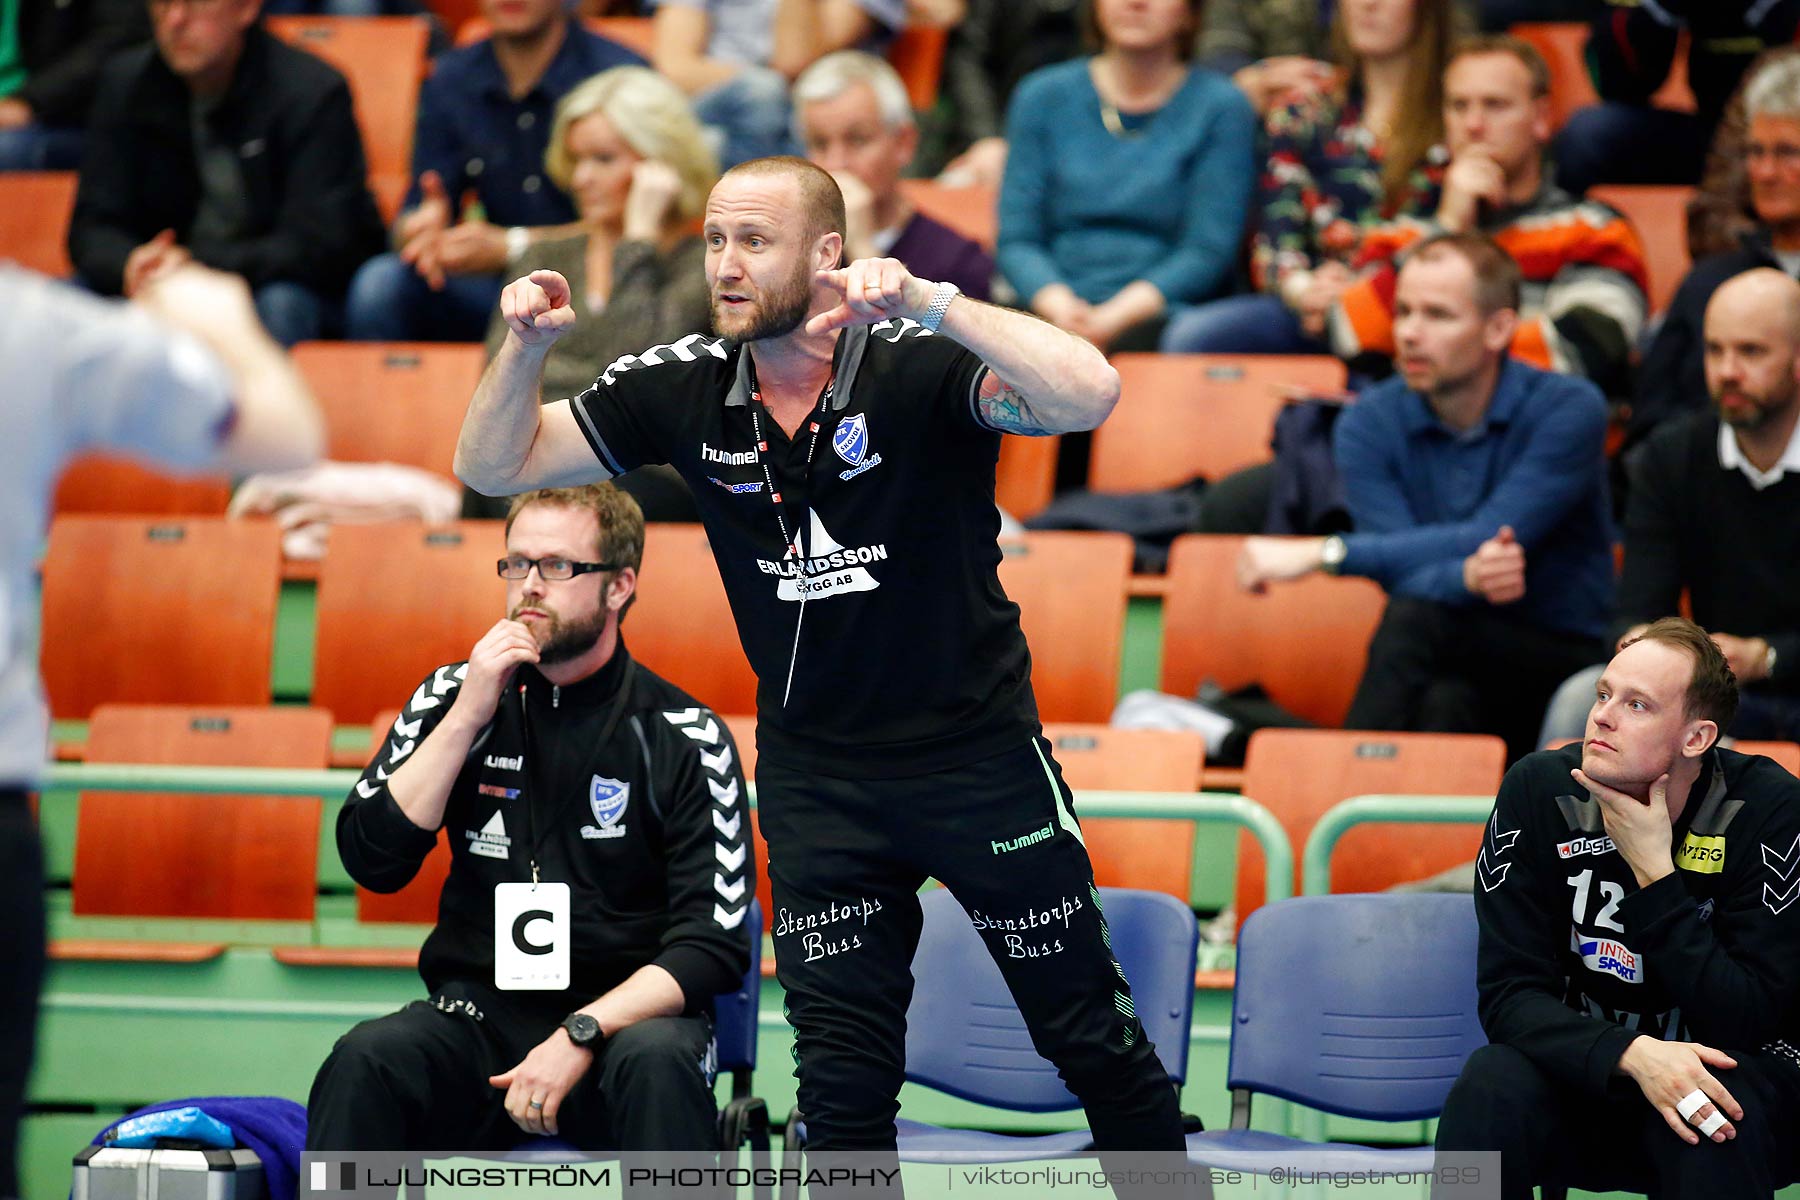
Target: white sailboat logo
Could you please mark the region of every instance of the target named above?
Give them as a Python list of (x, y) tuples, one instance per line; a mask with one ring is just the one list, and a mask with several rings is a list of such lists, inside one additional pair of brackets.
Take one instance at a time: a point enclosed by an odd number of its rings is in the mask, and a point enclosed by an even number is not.
[[(879, 583), (862, 564), (887, 558), (885, 546), (864, 547), (848, 550), (825, 529), (815, 509), (809, 513), (811, 534), (806, 543), (812, 570), (800, 577), (785, 576), (778, 582), (778, 597), (784, 601), (816, 600), (842, 593), (872, 591), (879, 587)], [(797, 557), (791, 547), (785, 559), (791, 562)], [(842, 565), (829, 563), (837, 555)]]

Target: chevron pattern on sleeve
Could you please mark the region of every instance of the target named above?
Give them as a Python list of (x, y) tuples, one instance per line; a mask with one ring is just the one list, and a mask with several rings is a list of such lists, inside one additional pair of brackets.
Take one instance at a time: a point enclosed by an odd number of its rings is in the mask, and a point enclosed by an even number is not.
[(746, 796), (734, 770), (736, 763), (734, 752), (724, 733), (723, 723), (709, 710), (697, 707), (663, 712), (663, 716), (674, 728), (695, 743), (711, 802), (711, 817), (714, 834), (715, 871), (714, 880), (714, 921), (723, 928), (736, 929), (742, 922), (753, 892), (749, 885), (750, 846)]

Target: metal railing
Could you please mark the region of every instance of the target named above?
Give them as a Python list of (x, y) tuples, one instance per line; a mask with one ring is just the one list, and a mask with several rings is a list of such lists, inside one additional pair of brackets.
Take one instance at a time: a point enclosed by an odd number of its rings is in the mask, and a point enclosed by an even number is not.
[(44, 774), (40, 790), (140, 791), (330, 797), (344, 795), (360, 777), (360, 771), (348, 769), (315, 769), (208, 767), (134, 764), (52, 763)]
[(1247, 797), (1231, 793), (1203, 792), (1187, 795), (1081, 790), (1076, 793), (1078, 809), (1082, 817), (1180, 819), (1209, 824), (1234, 824), (1248, 830), (1259, 842), (1265, 859), (1267, 897), (1272, 901), (1293, 896), (1294, 851), (1279, 821), (1269, 810)]
[[(141, 791), (334, 797), (345, 794), (361, 775), (354, 770), (201, 767), (127, 764), (59, 763), (49, 765), (42, 786), (47, 790)], [(1078, 801), (1083, 816), (1189, 820), (1198, 823), (1229, 823), (1248, 829), (1261, 845), (1266, 863), (1268, 896), (1271, 901), (1291, 897), (1294, 862), (1293, 849), (1277, 819), (1265, 808), (1237, 794), (1203, 792), (1190, 795), (1109, 791), (1080, 791)], [(750, 802), (755, 803), (755, 786), (749, 788)]]
[(1330, 859), (1337, 842), (1353, 826), (1374, 823), (1485, 823), (1496, 801), (1493, 796), (1376, 794), (1353, 797), (1334, 806), (1319, 818), (1307, 840), (1302, 857), (1302, 895), (1323, 895), (1330, 891)]

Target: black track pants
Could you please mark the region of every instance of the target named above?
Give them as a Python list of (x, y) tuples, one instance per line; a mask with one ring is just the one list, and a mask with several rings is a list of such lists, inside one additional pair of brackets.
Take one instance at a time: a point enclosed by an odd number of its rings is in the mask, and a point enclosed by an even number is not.
[(1692, 1147), (1676, 1135), (1628, 1078), (1617, 1079), (1605, 1098), (1570, 1092), (1549, 1078), (1521, 1052), (1507, 1045), (1488, 1045), (1471, 1055), (1447, 1099), (1435, 1143), (1439, 1150), (1499, 1150), (1502, 1156), (1502, 1196), (1507, 1200), (1527, 1200), (1535, 1183), (1558, 1183), (1591, 1191), (1641, 1191), (1660, 1200), (1746, 1200), (1769, 1197), (1800, 1170), (1800, 1061), (1778, 1053), (1734, 1053), (1738, 1067), (1713, 1072), (1744, 1110), (1745, 1120), (1733, 1123), (1738, 1135), (1720, 1144), (1704, 1139)]
[(773, 887), (777, 968), (795, 1033), (799, 1100), (813, 1150), (892, 1150), (904, 1061), (905, 1019), (912, 992), (911, 962), (922, 924), (916, 891), (928, 876), (945, 884), (964, 908), (1002, 921), (1049, 913), (1056, 918), (1024, 933), (985, 929), (982, 934), (1030, 1028), (1035, 1044), (1082, 1102), (1100, 1150), (1180, 1150), (1184, 1145), (1177, 1096), (1129, 1002), (1129, 989), (1115, 966), (1068, 791), (1041, 738), (1005, 754), (951, 771), (894, 780), (841, 780), (788, 769), (765, 756), (757, 769), (759, 814)]
[[(503, 1109), (504, 1091), (490, 1085), (487, 1077), (508, 1071), (556, 1028), (556, 1019), (519, 1020), (494, 990), (463, 986), (354, 1027), (338, 1041), (316, 1078), (308, 1102), (308, 1150), (339, 1152), (363, 1150), (408, 1151), (508, 1150), (531, 1141)], [(706, 1017), (667, 1017), (640, 1022), (610, 1037), (587, 1074), (569, 1095), (558, 1118), (559, 1138), (585, 1150), (717, 1150), (716, 1109), (706, 1067), (712, 1029)]]

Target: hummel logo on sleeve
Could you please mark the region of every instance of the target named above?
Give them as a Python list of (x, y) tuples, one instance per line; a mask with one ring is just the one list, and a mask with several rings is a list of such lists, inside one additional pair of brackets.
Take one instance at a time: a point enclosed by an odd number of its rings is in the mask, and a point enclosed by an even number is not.
[(896, 342), (907, 336), (927, 337), (933, 336), (932, 332), (910, 318), (898, 317), (871, 324), (869, 331), (872, 336), (880, 336), (891, 342)]
[(1796, 834), (1786, 853), (1778, 853), (1767, 843), (1762, 844), (1762, 853), (1765, 864), (1779, 879), (1784, 881), (1790, 878), (1800, 866), (1800, 834)]
[(1512, 864), (1496, 862), (1498, 857), (1509, 852), (1520, 834), (1518, 829), (1503, 831), (1497, 826), (1497, 810), (1490, 819), (1488, 844), (1482, 847), (1477, 860), (1477, 877), (1484, 890), (1491, 892), (1503, 882)]
[(1779, 915), (1800, 896), (1800, 878), (1795, 877), (1800, 868), (1800, 834), (1797, 834), (1785, 853), (1776, 851), (1769, 843), (1762, 843), (1761, 848), (1764, 864), (1780, 885), (1765, 882), (1762, 901), (1772, 914)]
[(670, 361), (693, 362), (703, 353), (722, 360), (727, 357), (722, 341), (701, 333), (691, 333), (673, 343), (651, 347), (637, 354), (629, 354), (622, 356), (609, 365), (599, 378), (599, 382), (609, 386), (614, 383), (618, 375), (635, 368), (658, 365)]
[(1510, 868), (1510, 863), (1494, 863), (1489, 857), (1487, 848), (1483, 847), (1478, 856), (1477, 863), (1477, 875), (1485, 891), (1493, 891), (1503, 882)]
[(1490, 819), (1490, 839), (1495, 855), (1508, 853), (1519, 836), (1520, 830), (1515, 829), (1507, 831), (1500, 830), (1497, 823), (1497, 810)]

